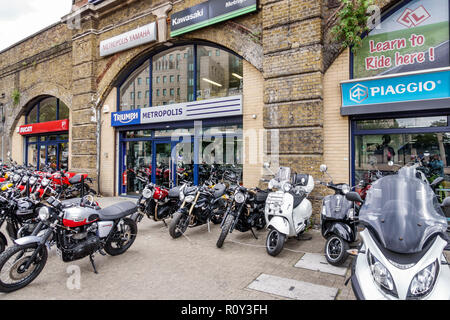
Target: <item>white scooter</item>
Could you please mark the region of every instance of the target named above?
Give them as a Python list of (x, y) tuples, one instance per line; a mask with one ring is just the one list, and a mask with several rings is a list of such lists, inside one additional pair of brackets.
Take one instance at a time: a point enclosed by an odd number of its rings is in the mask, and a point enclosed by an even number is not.
[[(269, 255), (276, 256), (281, 252), (288, 237), (297, 237), (305, 231), (310, 224), (310, 218), (312, 214), (312, 206), (307, 197), (314, 188), (314, 180), (311, 175), (299, 174), (294, 174), (291, 178), (291, 169), (287, 167), (281, 167), (273, 179), (270, 180), (268, 188), (276, 191), (269, 193), (265, 205), (265, 214), (266, 224), (269, 231), (266, 241), (266, 249)], [(267, 163), (263, 166), (270, 170)]]
[[(450, 268), (443, 251), (448, 250), (447, 221), (441, 209), (437, 204), (437, 199), (429, 184), (424, 182), (419, 175), (411, 174), (414, 168), (408, 167), (394, 175), (386, 176), (374, 182), (363, 202), (358, 193), (350, 192), (346, 194), (346, 198), (351, 201), (363, 203), (359, 215), (359, 224), (366, 228), (359, 233), (362, 243), (360, 249), (349, 250), (350, 253), (356, 256), (353, 262), (351, 280), (354, 293), (358, 299), (379, 300), (383, 299), (390, 300), (401, 299), (422, 300), (450, 299)], [(450, 207), (450, 198), (445, 198), (442, 207)]]

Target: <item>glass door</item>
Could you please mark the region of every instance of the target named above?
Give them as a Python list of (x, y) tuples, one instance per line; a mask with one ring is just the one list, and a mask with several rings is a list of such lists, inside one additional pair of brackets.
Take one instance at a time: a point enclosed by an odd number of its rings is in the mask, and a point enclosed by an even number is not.
[(172, 147), (174, 143), (171, 141), (164, 140), (162, 141), (154, 141), (154, 147), (155, 153), (153, 158), (152, 173), (152, 181), (156, 184), (167, 188), (171, 188), (174, 184), (174, 178), (173, 174), (174, 170), (174, 162), (172, 156)]

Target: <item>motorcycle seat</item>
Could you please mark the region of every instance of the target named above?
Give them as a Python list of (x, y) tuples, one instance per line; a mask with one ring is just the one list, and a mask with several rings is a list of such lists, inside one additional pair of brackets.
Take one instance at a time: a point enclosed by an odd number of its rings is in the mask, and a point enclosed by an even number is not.
[(98, 210), (97, 214), (99, 215), (100, 220), (113, 220), (125, 217), (137, 212), (138, 209), (136, 204), (133, 202), (129, 201), (125, 201), (110, 206), (103, 209)]
[(81, 174), (77, 174), (75, 175), (71, 178), (68, 179), (69, 183), (72, 184), (80, 183), (82, 178), (82, 175)]

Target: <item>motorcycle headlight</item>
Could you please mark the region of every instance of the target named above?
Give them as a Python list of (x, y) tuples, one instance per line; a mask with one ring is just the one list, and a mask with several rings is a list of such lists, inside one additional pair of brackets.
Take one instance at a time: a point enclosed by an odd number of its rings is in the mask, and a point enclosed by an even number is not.
[(39, 218), (41, 221), (45, 221), (46, 220), (50, 217), (50, 213), (49, 208), (45, 207), (41, 207), (38, 212)]
[(148, 188), (146, 188), (144, 189), (142, 194), (144, 198), (148, 199), (152, 197), (153, 193), (153, 191)]
[(384, 291), (394, 296), (398, 296), (394, 283), (393, 279), (390, 273), (386, 267), (377, 259), (371, 254), (369, 250), (367, 252), (368, 262), (373, 277), (375, 281), (380, 287)]
[(239, 192), (237, 194), (236, 192), (234, 199), (236, 202), (237, 203), (241, 204), (245, 201), (245, 197), (243, 193)]
[(185, 200), (188, 204), (189, 203), (193, 202), (195, 197), (193, 196), (195, 195), (189, 195), (187, 196), (186, 196)]
[(429, 294), (434, 286), (438, 273), (439, 265), (437, 260), (416, 274), (411, 283), (408, 294), (408, 299), (416, 299), (424, 297)]
[(288, 192), (292, 189), (292, 185), (289, 183), (284, 183), (282, 187), (282, 188), (284, 192)]

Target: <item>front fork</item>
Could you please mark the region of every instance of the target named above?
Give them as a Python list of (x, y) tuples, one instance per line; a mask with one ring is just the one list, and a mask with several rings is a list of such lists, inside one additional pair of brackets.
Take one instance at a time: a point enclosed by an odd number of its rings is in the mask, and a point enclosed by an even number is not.
[(47, 241), (49, 240), (53, 233), (53, 229), (50, 227), (44, 234), (41, 239), (38, 245), (38, 246), (26, 263), (24, 267), (25, 270), (27, 270), (30, 266), (32, 262), (36, 259), (38, 252), (43, 248), (45, 248)]

